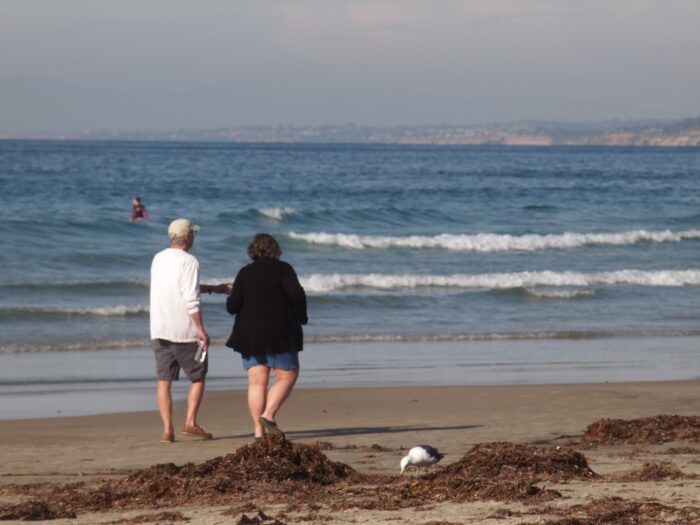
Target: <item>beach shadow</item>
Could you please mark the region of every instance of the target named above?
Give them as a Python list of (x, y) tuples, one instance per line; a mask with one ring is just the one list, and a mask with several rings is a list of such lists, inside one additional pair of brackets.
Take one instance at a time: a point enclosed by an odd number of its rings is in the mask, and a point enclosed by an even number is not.
[(321, 429), (295, 432), (293, 431), (286, 433), (288, 437), (293, 438), (301, 439), (363, 435), (368, 434), (393, 434), (411, 432), (419, 432), (449, 430), (467, 430), (481, 427), (484, 425), (466, 425), (444, 426), (423, 426), (410, 425), (406, 426), (390, 426), (368, 427), (357, 427), (339, 428)]
[[(334, 428), (299, 431), (285, 431), (287, 437), (291, 439), (305, 439), (350, 436), (373, 434), (394, 434), (412, 432), (422, 432), (448, 430), (468, 430), (483, 427), (483, 425), (465, 425), (443, 426), (425, 426), (410, 425), (406, 426), (388, 426)], [(226, 436), (218, 439), (235, 438), (243, 438), (250, 437), (250, 434), (240, 434), (242, 435)]]

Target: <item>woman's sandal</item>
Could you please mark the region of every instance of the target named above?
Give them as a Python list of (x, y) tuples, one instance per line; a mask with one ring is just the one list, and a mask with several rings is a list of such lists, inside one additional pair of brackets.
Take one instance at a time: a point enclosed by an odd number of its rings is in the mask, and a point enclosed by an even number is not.
[(267, 419), (267, 418), (260, 416), (259, 421), (268, 433), (280, 436), (284, 438), (285, 436), (284, 432), (277, 426), (276, 422)]

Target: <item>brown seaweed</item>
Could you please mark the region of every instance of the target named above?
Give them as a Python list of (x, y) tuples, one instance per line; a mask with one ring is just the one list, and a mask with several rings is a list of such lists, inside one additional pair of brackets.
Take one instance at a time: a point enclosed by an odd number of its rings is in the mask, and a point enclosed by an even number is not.
[(589, 425), (581, 439), (581, 443), (588, 446), (603, 445), (633, 444), (658, 444), (676, 441), (687, 441), (700, 442), (700, 416), (659, 415), (652, 417), (628, 420), (616, 419), (602, 419)]

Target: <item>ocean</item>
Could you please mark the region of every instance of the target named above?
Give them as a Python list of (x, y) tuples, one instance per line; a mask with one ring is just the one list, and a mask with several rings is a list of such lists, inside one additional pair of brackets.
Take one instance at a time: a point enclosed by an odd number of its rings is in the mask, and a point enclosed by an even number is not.
[[(687, 379), (700, 377), (700, 224), (700, 149), (565, 147), (466, 147), (118, 142), (0, 141), (0, 189), (4, 197), (0, 215), (0, 418), (46, 414), (31, 403), (31, 394), (91, 392), (104, 396), (140, 388), (150, 396), (153, 384), (148, 337), (149, 268), (153, 254), (167, 246), (167, 223), (185, 216), (202, 227), (191, 252), (199, 259), (203, 283), (231, 282), (247, 260), (246, 246), (256, 231), (275, 234), (308, 294), (310, 323), (305, 330), (308, 351), (300, 386), (493, 383)], [(222, 345), (233, 325), (221, 295), (203, 296), (203, 317), (214, 342), (211, 386), (224, 389), (245, 385), (238, 360)], [(151, 216), (149, 222), (129, 223), (131, 199), (140, 195)], [(152, 396), (119, 404), (119, 410), (153, 408)], [(85, 401), (60, 413), (94, 413)], [(503, 376), (499, 365), (523, 372)], [(556, 364), (557, 373), (545, 373), (545, 363)], [(348, 373), (352, 365), (375, 372)], [(464, 366), (476, 361), (484, 368)]]

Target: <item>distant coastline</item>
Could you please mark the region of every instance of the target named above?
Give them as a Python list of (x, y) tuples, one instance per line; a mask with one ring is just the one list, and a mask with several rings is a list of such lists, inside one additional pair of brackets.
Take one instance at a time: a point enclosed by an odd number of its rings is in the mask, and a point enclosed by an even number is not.
[(22, 134), (0, 133), (0, 140), (98, 140), (194, 142), (267, 143), (381, 144), (414, 145), (492, 145), (515, 146), (635, 146), (658, 147), (700, 147), (700, 117), (681, 120), (608, 121), (595, 123), (578, 123), (533, 121), (501, 124), (473, 125), (427, 125), (384, 127), (375, 127), (352, 124), (313, 126), (245, 126), (208, 129), (184, 129), (165, 131), (110, 131), (88, 130), (66, 133), (40, 131)]

